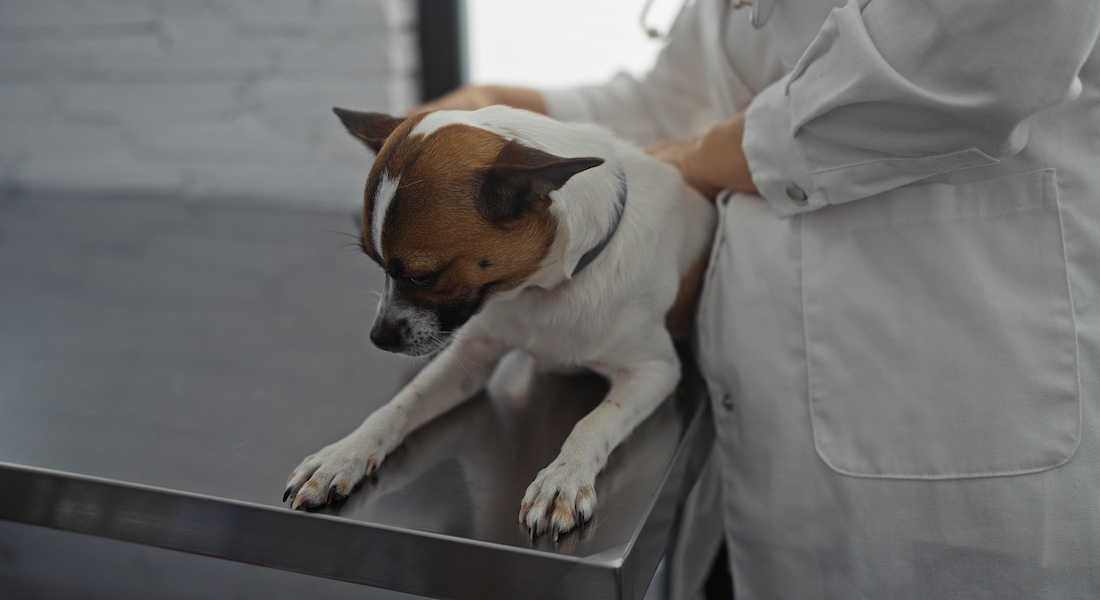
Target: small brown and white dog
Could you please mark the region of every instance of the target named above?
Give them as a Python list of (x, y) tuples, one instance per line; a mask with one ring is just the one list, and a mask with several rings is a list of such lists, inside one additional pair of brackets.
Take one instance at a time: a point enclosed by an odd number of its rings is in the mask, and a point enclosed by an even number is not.
[(518, 519), (535, 535), (550, 531), (555, 538), (589, 520), (596, 505), (595, 480), (613, 449), (673, 391), (681, 374), (672, 334), (688, 333), (716, 220), (714, 205), (685, 185), (677, 170), (597, 126), (565, 123), (531, 112), (496, 105), (476, 111), (437, 111), (405, 119), (334, 109), (348, 130), (378, 154), (365, 187), (361, 247), (386, 273), (386, 284), (369, 337), (379, 348), (415, 356), (436, 354), (430, 363), (388, 403), (373, 413), (352, 434), (306, 458), (291, 474), (284, 499), (293, 496), (292, 508), (317, 506), (347, 495), (364, 476), (373, 472), (410, 432), (476, 394), (485, 386), (497, 361), (510, 349), (526, 350), (544, 367), (593, 370), (611, 381), (607, 398), (576, 424), (556, 459), (538, 473), (522, 501)]

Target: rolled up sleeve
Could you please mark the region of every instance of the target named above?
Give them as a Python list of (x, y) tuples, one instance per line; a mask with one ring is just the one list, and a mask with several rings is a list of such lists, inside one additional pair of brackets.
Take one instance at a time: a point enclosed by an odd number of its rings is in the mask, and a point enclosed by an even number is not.
[(1082, 90), (1078, 74), (1100, 34), (1100, 3), (1090, 0), (1058, 3), (958, 0), (854, 0), (833, 11), (792, 71), (754, 97), (746, 114), (743, 145), (755, 186), (780, 215), (791, 215), (829, 205), (862, 199), (944, 172), (990, 164), (1019, 152), (1027, 142), (1029, 118), (1038, 112), (1076, 98)]

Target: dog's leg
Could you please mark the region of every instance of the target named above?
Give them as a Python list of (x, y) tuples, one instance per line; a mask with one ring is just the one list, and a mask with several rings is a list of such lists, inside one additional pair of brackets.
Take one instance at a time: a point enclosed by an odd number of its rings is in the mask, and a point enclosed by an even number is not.
[(284, 498), (294, 497), (292, 508), (319, 506), (332, 500), (346, 497), (360, 480), (378, 468), (386, 456), (403, 441), (410, 432), (473, 396), (483, 388), (506, 348), (498, 342), (487, 338), (469, 336), (460, 340), (437, 356), (388, 403), (373, 413), (353, 432), (341, 440), (304, 459), (290, 476)]
[(533, 537), (552, 530), (553, 539), (590, 519), (596, 506), (595, 479), (613, 449), (638, 425), (655, 410), (674, 389), (680, 377), (680, 364), (670, 341), (666, 341), (668, 351), (663, 356), (608, 369), (597, 368), (611, 380), (611, 388), (606, 398), (590, 413), (578, 422), (566, 440), (557, 458), (539, 473), (527, 489), (521, 505), (519, 521), (526, 524)]

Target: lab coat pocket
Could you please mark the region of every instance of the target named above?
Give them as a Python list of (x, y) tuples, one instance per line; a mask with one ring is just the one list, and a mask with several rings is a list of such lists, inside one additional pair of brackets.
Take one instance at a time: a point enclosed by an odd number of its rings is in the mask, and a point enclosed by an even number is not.
[(802, 223), (802, 281), (810, 411), (816, 452), (831, 469), (852, 476), (915, 479), (944, 479), (1014, 475), (1045, 470), (1064, 464), (1074, 455), (1081, 436), (1077, 345), (1054, 170), (1043, 170), (972, 183), (912, 185), (874, 197), (805, 214)]

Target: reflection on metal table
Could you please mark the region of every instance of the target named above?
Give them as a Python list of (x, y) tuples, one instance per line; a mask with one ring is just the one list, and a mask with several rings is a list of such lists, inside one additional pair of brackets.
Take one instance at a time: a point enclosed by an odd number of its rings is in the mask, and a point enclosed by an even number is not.
[(152, 199), (0, 198), (0, 488), (0, 519), (95, 535), (430, 596), (460, 599), (506, 598), (642, 598), (676, 525), (675, 518), (714, 441), (703, 389), (688, 356), (681, 388), (613, 454), (597, 482), (599, 505), (591, 523), (555, 543), (545, 536), (533, 541), (516, 517), (526, 484), (553, 458), (575, 422), (595, 406), (607, 389), (600, 377), (532, 374), (515, 355), (496, 374), (488, 391), (415, 433), (345, 502), (311, 513), (291, 511), (280, 502), (286, 476), (303, 456), (343, 436), (396, 391), (408, 366), (405, 359), (371, 348), (365, 336), (374, 307), (366, 290), (380, 288), (382, 274), (367, 259), (340, 248), (348, 241), (331, 230), (354, 232), (347, 215)]

